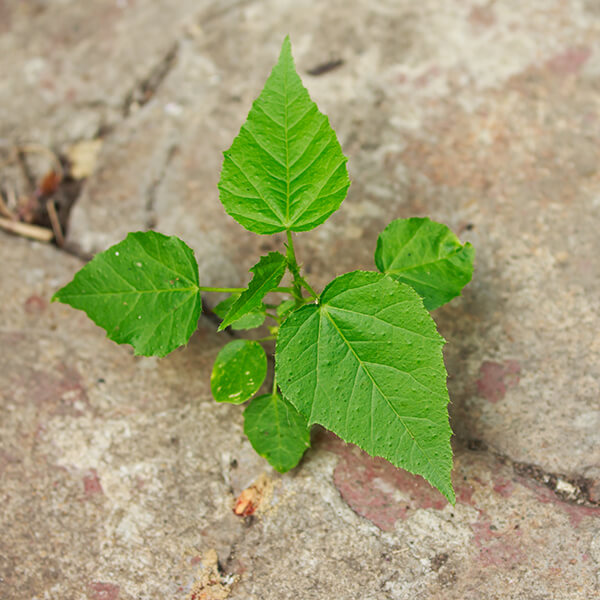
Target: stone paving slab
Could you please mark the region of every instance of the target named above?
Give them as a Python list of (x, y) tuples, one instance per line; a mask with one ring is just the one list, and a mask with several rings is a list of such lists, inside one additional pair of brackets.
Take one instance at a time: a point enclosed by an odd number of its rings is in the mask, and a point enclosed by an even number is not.
[(237, 2), (226, 0), (216, 3), (209, 0), (155, 0), (148, 2), (121, 0), (94, 0), (83, 2), (72, 0), (49, 2), (41, 0), (2, 0), (0, 11), (0, 71), (3, 75), (0, 85), (0, 138), (1, 142), (42, 143), (61, 150), (70, 143), (95, 136), (112, 128), (149, 97), (146, 92), (162, 78), (161, 67), (168, 63), (183, 26), (199, 16), (208, 21)]
[[(479, 439), (516, 461), (537, 464), (548, 471), (589, 478), (600, 486), (600, 412), (597, 405), (600, 392), (600, 289), (597, 224), (600, 217), (599, 122), (597, 99), (600, 68), (600, 19), (590, 6), (577, 3), (506, 3), (492, 7), (473, 2), (446, 10), (437, 2), (310, 2), (246, 3), (205, 24), (201, 18), (181, 32), (177, 60), (151, 101), (107, 138), (99, 172), (89, 181), (73, 215), (70, 241), (85, 252), (95, 252), (123, 238), (128, 231), (153, 226), (166, 233), (179, 235), (198, 251), (202, 280), (208, 285), (241, 285), (259, 253), (281, 247), (281, 241), (246, 233), (224, 213), (216, 193), (222, 150), (230, 144), (277, 56), (282, 31), (291, 31), (298, 66), (314, 98), (329, 115), (348, 156), (353, 183), (343, 207), (324, 225), (298, 238), (299, 253), (317, 286), (350, 269), (371, 268), (377, 234), (392, 218), (426, 214), (449, 225), (477, 248), (476, 274), (464, 297), (436, 313), (442, 334), (450, 341), (447, 351), (454, 428), (462, 438)], [(344, 61), (339, 68), (317, 77), (308, 72), (333, 58)]]
[[(258, 256), (282, 242), (246, 233), (223, 212), (216, 193), (222, 150), (229, 145), (276, 58), (283, 35), (290, 32), (298, 67), (314, 99), (329, 115), (349, 159), (353, 186), (341, 210), (315, 231), (298, 237), (297, 249), (317, 287), (343, 271), (370, 267), (377, 234), (392, 218), (425, 214), (446, 223), (477, 248), (476, 274), (463, 296), (434, 314), (444, 337), (455, 439), (457, 506), (453, 509), (420, 480), (373, 459), (321, 432), (300, 468), (283, 477), (272, 472), (243, 437), (240, 409), (215, 405), (207, 387), (212, 361), (224, 339), (204, 320), (188, 348), (160, 361), (138, 358), (112, 343), (82, 315), (47, 299), (81, 265), (77, 259), (52, 249), (2, 235), (0, 434), (0, 597), (113, 599), (136, 598), (298, 598), (591, 598), (600, 593), (600, 357), (599, 126), (600, 14), (594, 2), (494, 3), (290, 1), (242, 2), (12, 2), (0, 3), (0, 139), (5, 146), (34, 140), (61, 151), (73, 141), (104, 135), (100, 160), (73, 212), (68, 243), (83, 254), (100, 251), (130, 231), (150, 227), (182, 236), (196, 251), (204, 284), (238, 285)], [(242, 520), (231, 512), (236, 497), (254, 481), (264, 496), (256, 515)], [(318, 76), (308, 72), (337, 59), (343, 64)]]
[[(212, 402), (209, 389), (209, 370), (222, 341), (204, 319), (188, 347), (162, 360), (134, 357), (128, 348), (114, 345), (82, 314), (47, 301), (54, 289), (68, 280), (79, 262), (52, 248), (1, 235), (0, 258), (7, 267), (0, 294), (3, 311), (0, 323), (0, 440), (1, 514), (0, 591), (2, 598), (80, 598), (123, 600), (138, 598), (349, 599), (592, 598), (598, 591), (600, 568), (600, 508), (566, 502), (549, 489), (488, 452), (474, 452), (457, 443), (454, 479), (458, 500), (454, 508), (423, 481), (369, 456), (321, 431), (300, 467), (286, 476), (277, 475), (252, 450), (242, 431), (241, 409)], [(243, 519), (232, 514), (237, 495), (257, 480), (262, 493), (256, 514)]]

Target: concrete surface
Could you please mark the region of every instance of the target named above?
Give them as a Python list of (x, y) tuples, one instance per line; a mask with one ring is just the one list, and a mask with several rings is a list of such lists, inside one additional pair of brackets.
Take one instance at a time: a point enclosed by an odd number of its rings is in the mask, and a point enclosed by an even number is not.
[[(73, 142), (102, 136), (101, 156), (72, 213), (68, 248), (81, 256), (103, 249), (132, 230), (150, 228), (181, 235), (197, 252), (203, 284), (241, 285), (258, 254), (277, 247), (278, 241), (246, 233), (222, 211), (216, 191), (221, 159), (276, 58), (283, 35), (291, 33), (297, 65), (313, 98), (329, 115), (349, 160), (353, 186), (341, 209), (323, 226), (297, 238), (297, 250), (317, 287), (343, 271), (370, 267), (377, 234), (393, 217), (423, 215), (445, 222), (477, 248), (476, 274), (463, 296), (435, 313), (441, 333), (446, 337), (458, 504), (453, 508), (421, 480), (367, 457), (324, 432), (317, 432), (313, 449), (295, 472), (277, 476), (253, 451), (243, 435), (241, 410), (212, 402), (208, 382), (211, 364), (223, 340), (204, 319), (189, 346), (160, 361), (134, 357), (74, 310), (47, 303), (53, 291), (71, 278), (82, 261), (65, 252), (2, 234), (0, 304), (0, 598), (124, 600), (136, 598), (255, 599), (589, 599), (600, 595), (600, 176), (598, 168), (600, 128), (600, 4), (594, 0), (463, 2), (432, 0), (214, 2), (110, 0), (40, 2), (0, 1), (0, 155), (23, 143), (44, 144), (63, 154)], [(258, 511), (244, 520), (231, 512), (238, 494), (253, 484)], [(343, 63), (319, 76), (308, 73), (332, 59)]]

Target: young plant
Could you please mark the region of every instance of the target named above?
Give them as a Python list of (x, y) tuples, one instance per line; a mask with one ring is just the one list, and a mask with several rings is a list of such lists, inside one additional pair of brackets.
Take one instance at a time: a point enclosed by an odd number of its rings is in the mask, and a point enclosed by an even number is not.
[[(350, 186), (344, 154), (326, 116), (319, 112), (295, 71), (290, 42), (286, 37), (278, 61), (230, 149), (225, 152), (219, 187), (220, 199), (229, 215), (249, 231), (263, 235), (286, 232), (285, 253), (269, 252), (251, 270), (252, 278), (247, 288), (201, 287), (193, 251), (182, 240), (152, 231), (131, 233), (121, 242), (94, 257), (53, 299), (85, 311), (115, 342), (132, 344), (135, 354), (163, 356), (187, 342), (195, 330), (201, 311), (201, 292), (228, 292), (232, 295), (214, 309), (222, 319), (219, 329), (251, 329), (271, 319), (270, 336), (257, 341), (237, 339), (226, 344), (217, 356), (210, 382), (215, 401), (239, 404), (251, 401), (244, 411), (244, 429), (255, 450), (282, 473), (296, 466), (310, 444), (310, 426), (318, 423), (368, 452), (411, 472), (422, 475), (451, 502), (456, 501), (450, 478), (452, 466), (446, 373), (442, 353), (443, 341), (429, 312), (456, 297), (471, 279), (474, 251), (469, 242), (463, 245), (447, 227), (424, 218), (395, 219), (379, 236), (375, 253), (376, 271), (354, 271), (333, 279), (320, 294), (307, 282), (296, 256), (292, 234), (316, 228), (338, 209)], [(276, 340), (275, 363), (272, 391), (255, 398), (269, 370), (262, 342)], [(266, 294), (280, 294), (280, 303), (265, 302)], [(286, 271), (290, 274), (290, 287), (279, 287)]]

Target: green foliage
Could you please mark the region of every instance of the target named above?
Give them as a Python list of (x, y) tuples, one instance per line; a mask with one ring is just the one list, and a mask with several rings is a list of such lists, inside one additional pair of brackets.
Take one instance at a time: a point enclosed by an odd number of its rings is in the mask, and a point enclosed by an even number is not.
[(271, 234), (283, 231), (307, 231), (322, 223), (338, 208), (345, 197), (350, 184), (346, 167), (347, 158), (343, 154), (336, 136), (326, 116), (320, 113), (304, 87), (295, 69), (289, 38), (285, 38), (279, 58), (260, 95), (254, 102), (247, 119), (229, 150), (225, 152), (219, 187), (221, 200), (227, 213), (248, 230), (261, 234)]
[[(264, 304), (262, 302), (258, 307), (249, 312), (231, 324), (231, 329), (238, 331), (252, 329), (259, 327), (263, 324), (266, 318), (266, 312)], [(226, 316), (232, 306), (240, 296), (240, 294), (231, 294), (230, 296), (215, 306), (214, 311), (216, 315), (222, 319)]]
[(306, 419), (286, 400), (277, 392), (260, 396), (254, 399), (244, 411), (244, 431), (256, 452), (265, 458), (278, 472), (285, 473), (297, 465), (304, 453), (310, 445), (310, 433)]
[(453, 503), (454, 495), (450, 482), (452, 456), (449, 443), (451, 434), (446, 407), (449, 399), (446, 387), (446, 374), (442, 353), (443, 340), (416, 292), (408, 286), (379, 273), (355, 271), (338, 277), (325, 288), (317, 304), (310, 304), (294, 312), (280, 328), (276, 352), (278, 381), (283, 393), (309, 422), (322, 424), (345, 440), (356, 444), (372, 455), (382, 457), (407, 470), (424, 476)]
[(241, 294), (229, 309), (218, 329), (220, 331), (250, 313), (262, 306), (262, 301), (265, 295), (278, 286), (285, 272), (287, 264), (284, 256), (278, 252), (272, 252), (267, 255), (262, 257), (256, 265), (249, 270), (255, 275), (249, 285)]
[[(196, 326), (201, 308), (200, 292), (230, 292), (230, 296), (213, 309), (222, 320), (219, 329), (243, 330), (262, 326), (268, 317), (268, 326), (260, 340), (237, 339), (226, 344), (217, 356), (211, 377), (212, 394), (217, 401), (238, 404), (251, 401), (244, 411), (244, 429), (255, 450), (282, 473), (296, 466), (310, 444), (310, 427), (317, 422), (367, 451), (411, 472), (422, 475), (452, 503), (455, 499), (450, 476), (452, 466), (446, 373), (442, 352), (444, 342), (428, 312), (457, 296), (472, 277), (474, 250), (469, 243), (463, 245), (445, 225), (419, 218), (395, 220), (380, 234), (374, 259), (379, 272), (356, 271), (335, 278), (319, 295), (306, 280), (295, 254), (292, 232), (311, 230), (340, 207), (349, 185), (345, 158), (329, 122), (310, 99), (294, 67), (289, 39), (285, 39), (278, 61), (230, 149), (225, 154), (219, 187), (221, 200), (227, 212), (248, 230), (262, 235), (286, 231), (285, 253), (269, 252), (250, 270), (253, 276), (247, 288), (224, 288), (200, 286), (194, 253), (182, 241), (153, 232), (129, 234), (123, 242), (96, 256), (53, 298), (84, 311), (118, 343), (130, 343), (137, 354), (163, 356), (188, 341)], [(267, 377), (268, 363), (262, 344), (276, 342), (272, 392), (255, 397)], [(281, 301), (272, 305), (265, 298), (268, 293), (283, 293)], [(287, 271), (291, 287), (278, 287)]]
[(124, 240), (96, 256), (76, 274), (73, 280), (54, 295), (53, 301), (59, 301), (86, 312), (95, 323), (107, 331), (107, 337), (120, 344), (127, 343), (132, 345), (136, 354), (148, 356), (163, 356), (187, 342), (196, 328), (201, 309), (201, 298), (199, 293), (198, 268), (193, 252), (183, 241), (154, 232), (137, 232), (129, 234)]
[(432, 221), (428, 218), (396, 219), (390, 223), (379, 236), (375, 253), (375, 263), (379, 270), (413, 287), (423, 299), (426, 308), (431, 311), (441, 306), (460, 294), (463, 287), (471, 280), (473, 268), (474, 249), (470, 243), (461, 244), (457, 237), (447, 226)]
[(240, 339), (230, 342), (224, 346), (217, 356), (213, 368), (211, 376), (211, 389), (214, 399), (218, 402), (226, 402), (234, 404), (241, 404), (253, 397), (260, 388), (266, 376), (267, 370), (267, 361), (264, 349), (258, 342)]

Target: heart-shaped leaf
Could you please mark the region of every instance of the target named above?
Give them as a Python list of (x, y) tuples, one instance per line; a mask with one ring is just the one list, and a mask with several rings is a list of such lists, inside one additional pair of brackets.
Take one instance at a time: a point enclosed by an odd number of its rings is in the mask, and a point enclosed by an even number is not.
[(455, 499), (450, 477), (452, 465), (451, 436), (447, 410), (448, 396), (442, 350), (444, 341), (417, 293), (408, 286), (379, 273), (355, 271), (337, 278), (326, 287), (317, 304), (304, 306), (291, 314), (280, 328), (276, 354), (277, 380), (284, 395), (307, 420), (308, 424), (319, 423), (349, 442), (355, 443), (373, 456), (380, 456), (409, 471), (423, 476), (453, 503)]
[(55, 294), (53, 299), (84, 311), (96, 324), (105, 329), (110, 339), (121, 344), (127, 343), (132, 345), (136, 354), (163, 356), (187, 342), (196, 328), (201, 310), (201, 298), (199, 292), (198, 267), (192, 250), (182, 240), (152, 231), (131, 233), (121, 242), (98, 254), (75, 275), (74, 279)]
[(250, 231), (261, 234), (271, 234), (287, 230), (294, 231), (310, 230), (323, 222), (341, 205), (350, 184), (344, 156), (336, 136), (326, 116), (321, 113), (310, 97), (295, 69), (290, 41), (287, 36), (283, 43), (279, 60), (268, 79), (262, 92), (253, 104), (247, 119), (229, 150), (225, 152), (219, 187), (221, 200), (228, 214)]

